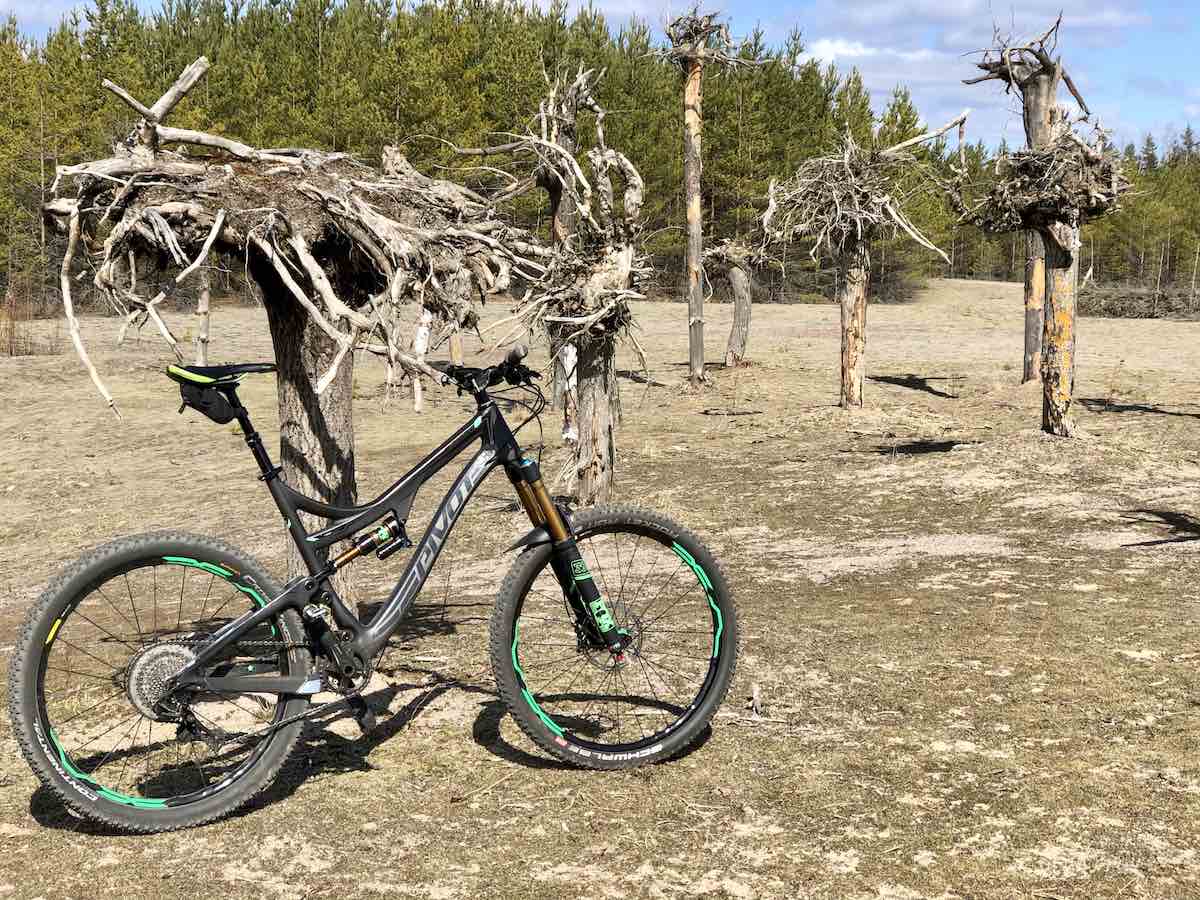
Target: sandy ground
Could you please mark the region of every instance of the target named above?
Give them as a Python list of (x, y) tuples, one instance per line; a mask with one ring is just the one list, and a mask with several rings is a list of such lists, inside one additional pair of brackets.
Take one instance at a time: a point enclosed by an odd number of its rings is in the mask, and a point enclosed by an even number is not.
[[(684, 393), (685, 308), (661, 303), (638, 308), (651, 378), (625, 379), (618, 499), (660, 508), (705, 534), (727, 563), (743, 615), (743, 666), (709, 740), (681, 761), (610, 776), (566, 770), (537, 754), (501, 711), (486, 663), (486, 622), (495, 588), (509, 562), (502, 548), (523, 530), (502, 475), (491, 478), (452, 540), (373, 692), (382, 727), (363, 740), (349, 722), (315, 723), (276, 788), (234, 819), (196, 831), (140, 839), (103, 833), (71, 817), (40, 789), (0, 724), (0, 895), (19, 897), (865, 897), (1194, 897), (1200, 894), (1200, 690), (1196, 587), (1200, 566), (1200, 323), (1084, 319), (1080, 324), (1079, 440), (1042, 437), (1037, 392), (1019, 387), (1020, 286), (942, 281), (911, 305), (870, 308), (868, 410), (836, 410), (837, 312), (833, 306), (755, 307), (749, 369), (714, 370), (711, 391)], [(238, 435), (191, 414), (176, 416), (176, 389), (160, 373), (168, 355), (151, 333), (121, 353), (109, 350), (116, 322), (89, 319), (85, 331), (126, 417), (119, 424), (98, 399), (73, 355), (0, 360), (0, 645), (10, 651), (16, 620), (62, 561), (101, 541), (131, 532), (174, 526), (220, 535), (280, 567), (282, 531)], [(422, 418), (381, 397), (382, 369), (367, 361), (356, 372), (359, 481), (364, 495), (381, 489), (466, 416), (464, 404), (445, 392)], [(214, 319), (214, 360), (270, 358), (262, 316), (254, 310), (219, 310)], [(383, 595), (404, 561), (360, 567), (355, 587), (364, 600)], [(243, 393), (264, 435), (274, 432), (273, 383), (262, 377)], [(709, 359), (722, 358), (730, 307), (708, 310)], [(757, 718), (745, 702), (756, 684), (763, 703)], [(417, 519), (435, 505), (432, 490), (419, 497)]]

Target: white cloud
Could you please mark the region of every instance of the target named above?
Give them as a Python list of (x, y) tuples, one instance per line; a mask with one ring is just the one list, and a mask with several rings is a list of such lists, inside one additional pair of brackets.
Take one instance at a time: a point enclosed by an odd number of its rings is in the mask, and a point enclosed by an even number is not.
[(851, 41), (839, 38), (821, 38), (811, 43), (807, 50), (807, 56), (821, 61), (825, 63), (834, 63), (847, 60), (857, 60), (875, 55), (879, 52), (877, 48), (869, 47), (858, 41)]

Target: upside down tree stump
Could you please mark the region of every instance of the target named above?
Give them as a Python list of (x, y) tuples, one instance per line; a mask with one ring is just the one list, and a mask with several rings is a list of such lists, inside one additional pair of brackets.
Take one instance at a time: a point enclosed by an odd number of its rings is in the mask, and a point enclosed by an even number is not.
[[(960, 168), (947, 192), (960, 213), (959, 223), (973, 223), (991, 235), (1034, 230), (1027, 267), (1025, 380), (1032, 380), (1031, 368), (1038, 358), (1030, 350), (1038, 308), (1036, 287), (1044, 284), (1039, 373), (1043, 383), (1043, 431), (1060, 436), (1070, 436), (1075, 428), (1070, 416), (1075, 372), (1075, 312), (1077, 296), (1079, 236), (1082, 225), (1119, 209), (1121, 198), (1131, 187), (1107, 133), (1095, 122), (1092, 142), (1074, 132), (1071, 112), (1055, 104), (1059, 81), (1065, 84), (1083, 113), (1082, 122), (1090, 118), (1088, 107), (1059, 59), (1054, 58), (1061, 15), (1044, 35), (1023, 46), (998, 35), (978, 66), (985, 74), (966, 83), (997, 79), (1021, 91), (1029, 148), (1002, 155), (992, 168), (996, 176), (981, 198), (969, 202), (965, 196), (966, 168)], [(1037, 279), (1039, 265), (1044, 265), (1044, 278)], [(1044, 264), (1036, 256), (1040, 247)]]
[[(564, 436), (575, 451), (560, 477), (576, 487), (579, 501), (588, 506), (610, 498), (614, 481), (614, 427), (622, 416), (615, 360), (616, 342), (624, 336), (644, 361), (644, 354), (631, 330), (630, 299), (646, 299), (636, 288), (648, 270), (640, 246), (645, 184), (635, 165), (621, 153), (606, 145), (604, 108), (594, 99), (593, 88), (603, 73), (580, 69), (573, 82), (556, 79), (538, 112), (539, 131), (494, 148), (455, 148), (460, 153), (485, 157), (501, 151), (532, 161), (533, 172), (507, 173), (520, 191), (538, 185), (549, 192), (555, 254), (547, 269), (556, 284), (536, 294), (530, 291), (519, 303), (513, 315), (483, 330), (510, 326), (495, 344), (500, 346), (517, 334), (542, 327), (550, 338), (553, 359), (561, 366), (560, 381), (564, 414)], [(587, 172), (577, 159), (576, 114), (585, 109), (593, 112), (595, 144), (586, 152)]]
[(802, 237), (811, 241), (810, 257), (816, 262), (821, 249), (827, 249), (837, 258), (837, 296), (841, 320), (841, 372), (839, 402), (844, 409), (862, 408), (865, 367), (866, 309), (870, 276), (869, 242), (881, 233), (893, 236), (902, 233), (949, 262), (948, 257), (925, 237), (904, 213), (903, 205), (918, 188), (902, 189), (899, 175), (906, 166), (927, 173), (910, 152), (911, 148), (936, 139), (958, 126), (960, 157), (965, 143), (965, 123), (969, 110), (944, 126), (885, 148), (859, 146), (848, 128), (840, 153), (806, 160), (789, 179), (770, 184), (767, 209), (762, 218), (763, 243), (759, 252), (762, 259), (776, 245), (786, 245)]
[[(1057, 96), (1060, 83), (1065, 83), (1085, 116), (1090, 114), (1088, 107), (1060, 59), (1053, 56), (1056, 49), (1061, 20), (1061, 14), (1049, 30), (1024, 45), (1015, 44), (1011, 38), (995, 33), (994, 44), (976, 66), (985, 74), (964, 82), (970, 85), (992, 80), (1004, 82), (1007, 92), (1015, 89), (1020, 95), (1027, 150), (1044, 151), (1055, 139), (1058, 116)], [(1025, 327), (1022, 384), (1040, 377), (1044, 335), (1050, 332), (1044, 326), (1047, 296), (1047, 249), (1041, 232), (1036, 227), (1026, 230), (1026, 258), (1024, 292)]]
[(862, 407), (865, 370), (867, 294), (870, 272), (869, 250), (864, 242), (848, 248), (839, 260), (839, 302), (841, 317), (841, 355), (840, 406), (847, 409)]
[[(422, 358), (437, 320), (447, 335), (477, 322), (471, 299), (507, 293), (516, 278), (529, 287), (524, 296), (535, 317), (550, 311), (577, 336), (592, 332), (613, 337), (628, 329), (634, 277), (642, 269), (635, 251), (644, 184), (631, 162), (601, 142), (590, 153), (600, 208), (594, 215), (587, 203), (593, 192), (573, 154), (560, 154), (555, 164), (580, 184), (573, 192), (589, 231), (585, 245), (548, 247), (535, 234), (515, 226), (501, 205), (521, 194), (508, 185), (487, 194), (417, 172), (396, 148), (384, 148), (382, 170), (374, 170), (342, 154), (295, 148), (261, 150), (220, 135), (166, 126), (162, 121), (208, 70), (208, 60), (199, 57), (153, 106), (146, 106), (109, 81), (104, 84), (142, 118), (109, 158), (60, 167), (42, 214), (68, 237), (58, 275), (74, 348), (100, 393), (116, 412), (115, 401), (88, 355), (74, 315), (71, 286), (89, 271), (99, 295), (124, 317), (123, 333), (133, 323), (152, 321), (180, 362), (184, 353), (158, 308), (181, 284), (202, 271), (213, 253), (244, 260), (250, 279), (263, 295), (276, 356), (283, 476), (294, 488), (331, 504), (352, 505), (356, 496), (352, 387), (355, 352), (370, 352), (415, 378), (442, 378)], [(139, 284), (164, 284), (160, 277), (138, 279), (138, 268), (178, 272), (152, 298), (138, 292)], [(543, 160), (548, 146), (532, 134), (507, 148)], [(613, 216), (613, 173), (625, 181), (624, 216)], [(611, 473), (611, 431), (597, 471)], [(405, 352), (416, 318), (412, 356)]]

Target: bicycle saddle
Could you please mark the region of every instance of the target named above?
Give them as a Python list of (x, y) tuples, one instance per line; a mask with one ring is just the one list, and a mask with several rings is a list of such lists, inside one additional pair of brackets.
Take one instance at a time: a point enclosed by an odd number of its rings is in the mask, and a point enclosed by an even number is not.
[(171, 379), (181, 384), (208, 385), (223, 385), (236, 384), (244, 374), (272, 373), (277, 370), (276, 364), (261, 362), (223, 365), (219, 366), (172, 365), (167, 368), (166, 373)]

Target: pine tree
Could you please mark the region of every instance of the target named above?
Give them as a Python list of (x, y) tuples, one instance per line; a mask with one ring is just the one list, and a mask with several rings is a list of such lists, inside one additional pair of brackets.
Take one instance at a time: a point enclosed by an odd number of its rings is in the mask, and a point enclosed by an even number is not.
[(1148, 172), (1154, 171), (1159, 166), (1158, 150), (1157, 145), (1152, 135), (1148, 134), (1144, 138), (1139, 158), (1139, 164), (1142, 170)]

